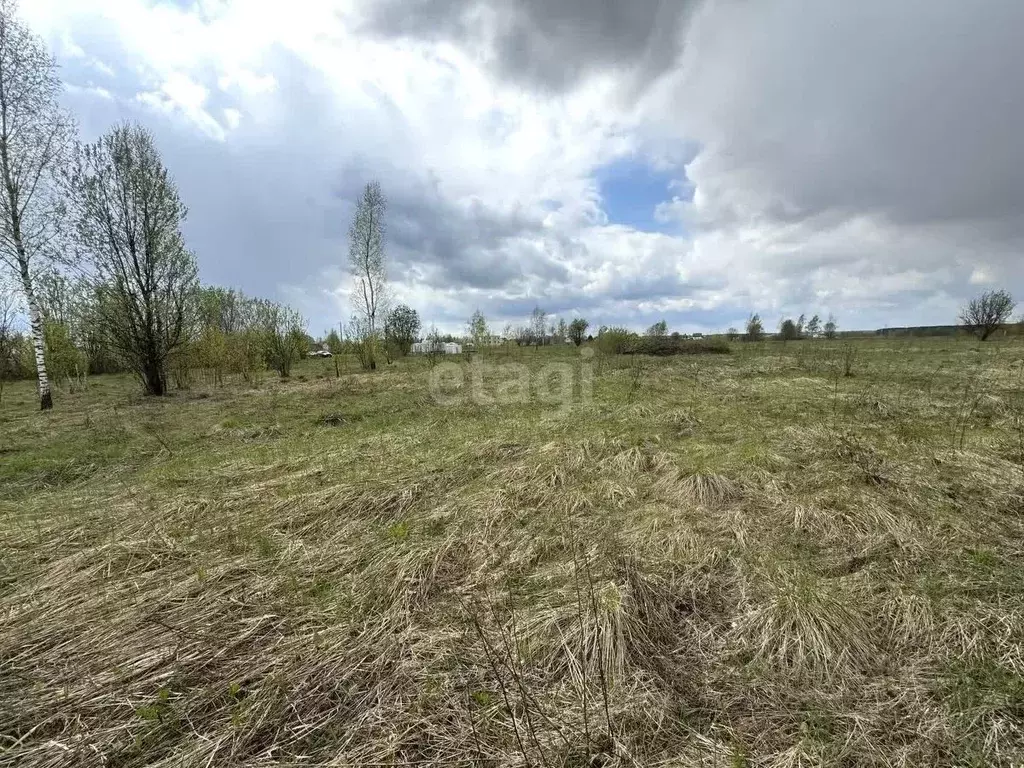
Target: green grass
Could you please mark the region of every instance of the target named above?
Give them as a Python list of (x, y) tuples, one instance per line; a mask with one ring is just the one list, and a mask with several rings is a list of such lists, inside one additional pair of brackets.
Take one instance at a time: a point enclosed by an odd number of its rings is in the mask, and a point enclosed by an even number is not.
[[(0, 762), (22, 765), (570, 766), (1021, 765), (1024, 761), (1024, 392), (1020, 375), (1024, 345), (942, 340), (855, 341), (850, 376), (844, 376), (843, 342), (734, 344), (730, 355), (593, 359), (593, 398), (562, 409), (546, 403), (442, 405), (432, 396), (428, 361), (410, 358), (368, 374), (347, 360), (338, 379), (332, 361), (305, 361), (286, 382), (269, 375), (254, 389), (236, 380), (147, 400), (127, 377), (98, 377), (76, 395), (58, 391), (53, 413), (37, 413), (31, 382), (7, 385), (0, 414)], [(528, 349), (487, 353), (493, 365), (580, 363), (575, 351)]]

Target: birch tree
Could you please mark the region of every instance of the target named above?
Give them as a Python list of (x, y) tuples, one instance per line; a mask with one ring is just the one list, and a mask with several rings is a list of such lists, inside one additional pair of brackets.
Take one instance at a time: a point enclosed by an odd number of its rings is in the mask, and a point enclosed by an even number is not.
[(467, 325), (468, 334), (474, 345), (479, 349), (485, 342), (490, 335), (486, 319), (481, 311), (477, 308), (472, 315)]
[(41, 42), (15, 15), (17, 8), (15, 0), (0, 0), (0, 186), (0, 261), (18, 282), (27, 304), (41, 410), (52, 409), (52, 394), (45, 361), (43, 320), (33, 283), (34, 275), (40, 261), (54, 254), (57, 244), (58, 226), (63, 220), (60, 197), (57, 192), (56, 174), (72, 145), (75, 129), (73, 119), (57, 104), (61, 86), (55, 62)]
[(113, 128), (96, 143), (82, 148), (70, 175), (79, 246), (100, 294), (95, 317), (112, 347), (142, 382), (148, 394), (161, 395), (167, 391), (168, 360), (195, 335), (199, 324), (197, 269), (194, 256), (187, 250), (179, 227), (188, 213), (148, 131), (137, 125), (125, 124)]
[(349, 231), (349, 260), (354, 283), (353, 298), (357, 321), (354, 326), (365, 354), (361, 355), (365, 368), (376, 369), (375, 351), (378, 331), (378, 321), (384, 313), (387, 297), (386, 255), (384, 246), (386, 229), (385, 223), (386, 201), (379, 182), (374, 181), (367, 184), (357, 204), (355, 215)]

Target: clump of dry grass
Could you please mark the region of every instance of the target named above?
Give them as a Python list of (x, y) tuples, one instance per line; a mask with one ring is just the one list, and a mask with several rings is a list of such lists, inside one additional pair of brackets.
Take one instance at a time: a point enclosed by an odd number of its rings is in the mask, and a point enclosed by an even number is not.
[(731, 641), (739, 654), (749, 659), (749, 663), (761, 664), (799, 676), (829, 676), (868, 669), (877, 652), (872, 640), (872, 625), (863, 608), (863, 598), (839, 579), (822, 579), (804, 571), (770, 567), (746, 574), (743, 584), (743, 611), (734, 618)]
[(736, 502), (742, 498), (742, 486), (734, 480), (721, 474), (706, 472), (690, 472), (671, 467), (666, 469), (656, 483), (656, 487), (666, 498), (681, 503), (695, 504), (704, 507), (712, 508)]
[[(431, 766), (1020, 765), (1024, 618), (1022, 472), (1008, 447), (1007, 393), (960, 416), (965, 446), (950, 447), (949, 428), (918, 415), (950, 412), (959, 392), (954, 367), (935, 383), (931, 351), (899, 399), (929, 406), (866, 413), (862, 404), (885, 388), (888, 357), (908, 353), (882, 346), (858, 357), (857, 376), (835, 383), (811, 367), (796, 377), (790, 353), (768, 344), (704, 366), (693, 384), (677, 361), (650, 362), (633, 404), (623, 406), (626, 374), (599, 377), (592, 409), (550, 414), (531, 407), (445, 409), (434, 404), (414, 366), (315, 382), (267, 383), (263, 390), (118, 406), (117, 421), (99, 386), (76, 401), (93, 411), (21, 416), (0, 426), (17, 460), (0, 463), (0, 762), (22, 765)], [(164, 446), (141, 429), (105, 430), (105, 425), (135, 420), (159, 430)], [(343, 424), (321, 425), (318, 414), (341, 414)]]

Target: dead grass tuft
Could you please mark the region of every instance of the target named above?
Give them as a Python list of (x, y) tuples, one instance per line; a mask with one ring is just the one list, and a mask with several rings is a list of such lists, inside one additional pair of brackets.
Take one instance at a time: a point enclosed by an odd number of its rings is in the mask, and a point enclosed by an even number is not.
[[(859, 341), (855, 377), (834, 375), (835, 344), (739, 344), (735, 354), (690, 362), (644, 359), (642, 387), (632, 387), (629, 367), (595, 375), (592, 406), (550, 411), (541, 404), (444, 408), (431, 399), (424, 365), (405, 359), (376, 373), (319, 379), (312, 367), (285, 384), (268, 377), (257, 390), (228, 387), (159, 401), (132, 396), (129, 383), (103, 377), (47, 415), (31, 411), (31, 384), (7, 390), (0, 422), (0, 762), (28, 766), (530, 766), (534, 767), (1024, 765), (1020, 680), (1024, 674), (1024, 523), (1015, 341), (982, 360), (958, 341)], [(542, 367), (561, 350), (514, 351), (516, 361)], [(989, 397), (975, 399), (964, 371), (977, 369)]]
[(689, 473), (673, 467), (664, 471), (655, 486), (668, 499), (681, 503), (695, 504), (704, 507), (713, 508), (736, 502), (742, 497), (742, 486), (737, 482), (723, 475), (704, 472)]
[(770, 567), (755, 569), (744, 577), (742, 612), (735, 617), (730, 642), (740, 656), (752, 663), (800, 676), (832, 676), (870, 669), (877, 653), (872, 637), (871, 623), (864, 611), (864, 600), (849, 581), (838, 579), (823, 579), (801, 570)]

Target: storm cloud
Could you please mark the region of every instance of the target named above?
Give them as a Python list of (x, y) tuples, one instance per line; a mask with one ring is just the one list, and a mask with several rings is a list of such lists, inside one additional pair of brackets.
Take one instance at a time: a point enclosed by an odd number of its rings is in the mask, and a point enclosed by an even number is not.
[(685, 0), (637, 0), (627, 3), (608, 0), (443, 0), (387, 0), (373, 5), (365, 28), (376, 34), (453, 41), (468, 47), (484, 46), (480, 56), (498, 75), (523, 84), (559, 92), (572, 88), (588, 75), (611, 71), (624, 78), (623, 86), (635, 93), (673, 67), (682, 49), (686, 23), (696, 3)]

